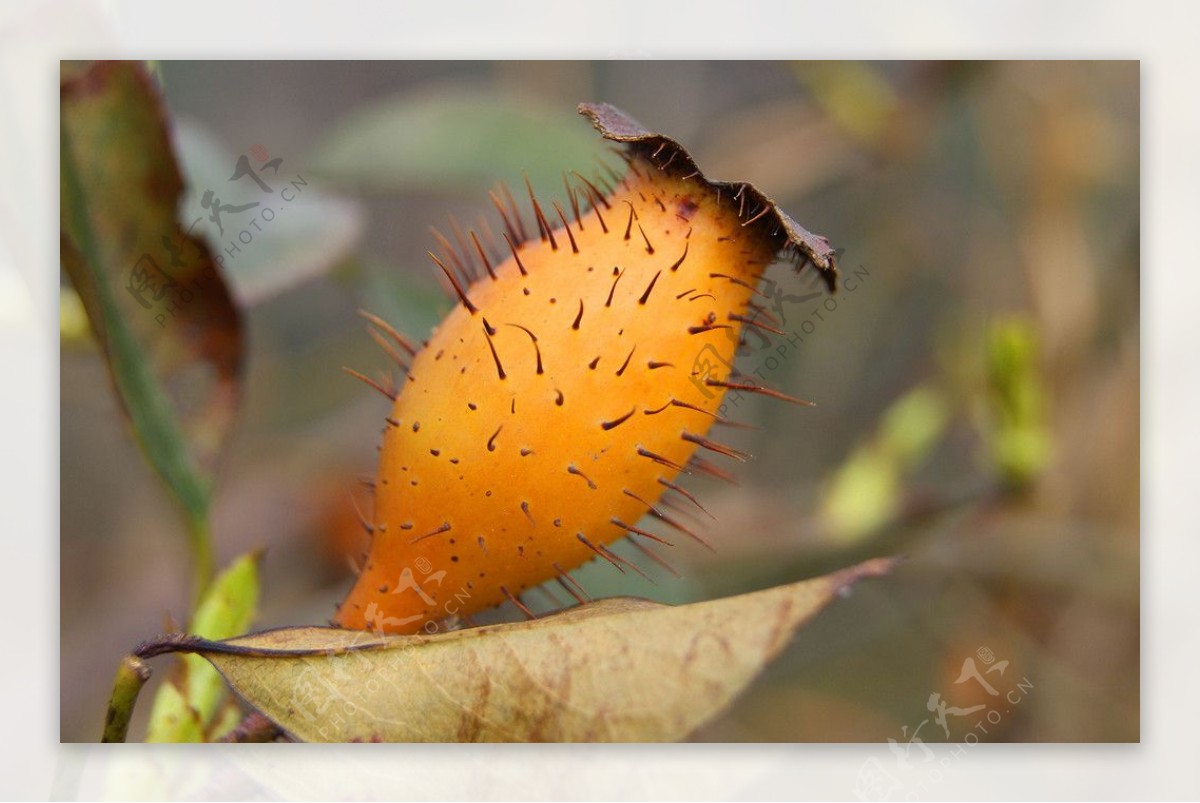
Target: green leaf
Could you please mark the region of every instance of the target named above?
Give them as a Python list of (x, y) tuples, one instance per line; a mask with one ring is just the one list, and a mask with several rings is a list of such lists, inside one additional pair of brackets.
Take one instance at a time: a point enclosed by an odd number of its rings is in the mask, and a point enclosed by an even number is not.
[[(184, 655), (173, 677), (160, 687), (152, 709), (147, 741), (158, 742), (188, 742), (205, 741), (221, 734), (207, 732), (213, 724), (220, 730), (228, 730), (228, 719), (213, 722), (225, 696), (225, 687), (217, 671), (207, 662), (195, 655)], [(197, 635), (211, 639), (224, 639), (246, 631), (252, 623), (259, 598), (259, 553), (252, 553), (239, 558), (215, 579), (201, 600), (193, 619), (191, 630)]]
[[(204, 729), (197, 712), (188, 702), (184, 693), (174, 678), (170, 678), (159, 687), (151, 711), (147, 737), (147, 742), (167, 742), (196, 743), (204, 741)], [(196, 656), (183, 656), (178, 665), (185, 676), (194, 664), (189, 660)]]
[(897, 462), (873, 442), (856, 448), (837, 470), (822, 501), (821, 520), (830, 537), (837, 541), (845, 543), (857, 541), (883, 526), (897, 514), (900, 505), (901, 475)]
[(373, 259), (358, 263), (359, 279), (357, 285), (359, 306), (383, 318), (412, 336), (422, 337), (436, 327), (452, 307), (443, 290), (433, 281), (420, 281), (413, 278), (413, 273)]
[[(64, 64), (61, 85), (60, 151), (61, 155), (61, 262), (82, 302), (98, 344), (103, 348), (114, 384), (141, 448), (185, 509), (197, 546), (207, 546), (205, 522), (217, 464), (239, 403), (243, 337), (239, 315), (204, 243), (179, 226), (175, 211), (184, 187), (170, 146), (163, 108), (150, 79), (138, 63), (100, 62), (89, 64)], [(197, 555), (202, 579), (209, 573), (207, 552)]]
[(1052, 450), (1048, 419), (1047, 389), (1039, 366), (1039, 343), (1034, 325), (1025, 318), (1015, 317), (996, 321), (987, 329), (987, 370), (988, 420), (986, 434), (994, 463), (1006, 483), (1013, 486), (1025, 485), (1043, 471), (1050, 459)]
[(347, 117), (318, 145), (309, 161), (315, 172), (354, 186), (388, 191), (437, 188), (473, 188), (502, 181), (518, 184), (525, 172), (539, 192), (562, 192), (561, 166), (572, 166), (589, 175), (595, 171), (595, 158), (606, 154), (586, 127), (527, 101), (478, 90), (454, 89), (418, 95), (407, 95), (386, 100)]
[(883, 450), (890, 455), (905, 468), (918, 464), (941, 439), (950, 418), (949, 405), (939, 391), (927, 386), (920, 386), (908, 392), (890, 405), (880, 424), (880, 444)]
[(830, 537), (844, 543), (858, 541), (885, 525), (899, 513), (902, 503), (903, 482), (906, 474), (919, 465), (942, 439), (950, 418), (949, 405), (940, 391), (928, 386), (918, 386), (894, 401), (882, 415), (876, 431), (870, 438), (857, 447), (832, 477), (822, 505), (821, 518)]
[(143, 657), (179, 650), (198, 653), (212, 661), (239, 695), (297, 738), (309, 741), (654, 741), (679, 740), (722, 711), (787, 644), (796, 630), (860, 579), (887, 573), (895, 561), (879, 558), (827, 576), (746, 595), (678, 607), (629, 598), (608, 599), (528, 622), (482, 627), (428, 636), (390, 636), (320, 627), (286, 628), (215, 642), (182, 635), (143, 645), (138, 654)]

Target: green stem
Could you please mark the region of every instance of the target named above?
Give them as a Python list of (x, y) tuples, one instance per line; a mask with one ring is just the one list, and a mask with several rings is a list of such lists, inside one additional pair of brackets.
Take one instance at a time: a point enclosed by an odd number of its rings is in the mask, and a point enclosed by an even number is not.
[(206, 515), (187, 515), (188, 540), (191, 548), (193, 567), (193, 612), (198, 605), (213, 579), (215, 570), (215, 560), (210, 527)]
[(78, 167), (67, 117), (60, 121), (60, 135), (63, 248), (79, 249), (80, 258), (62, 261), (82, 299), (95, 298), (87, 311), (109, 362), (111, 373), (142, 450), (183, 508), (194, 564), (194, 600), (198, 601), (214, 575), (214, 560), (208, 521), (211, 492), (210, 481), (205, 478), (187, 449), (177, 416), (163, 394), (134, 333), (113, 296), (106, 271), (106, 259), (89, 209), (102, 202), (89, 197)]
[(125, 657), (118, 668), (105, 720), (102, 742), (125, 742), (133, 710), (140, 691), (150, 677), (151, 673), (149, 666), (136, 656), (130, 655)]

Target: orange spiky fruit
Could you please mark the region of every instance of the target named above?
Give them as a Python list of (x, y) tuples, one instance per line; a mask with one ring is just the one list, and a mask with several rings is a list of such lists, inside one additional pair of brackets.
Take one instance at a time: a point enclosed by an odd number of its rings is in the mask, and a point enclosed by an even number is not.
[[(738, 376), (732, 368), (742, 326), (764, 326), (752, 297), (764, 268), (784, 249), (820, 270), (832, 290), (836, 275), (832, 251), (825, 240), (804, 230), (749, 184), (710, 183), (678, 142), (646, 130), (612, 106), (584, 104), (580, 107), (605, 138), (621, 143), (628, 171), (602, 190), (576, 173), (567, 186), (571, 208), (541, 206), (530, 191), (536, 233), (527, 232), (510, 194), (492, 196), (505, 222), (503, 260), (489, 239), (455, 232), (458, 248), (441, 236), (444, 258), (433, 256), (460, 301), (419, 350), (377, 318), (367, 317), (412, 359), (372, 332), (409, 371), (394, 401), (381, 446), (370, 551), (360, 577), (334, 617), (340, 627), (414, 633), (454, 614), (467, 615), (509, 600), (523, 609), (520, 594), (555, 577), (576, 599), (584, 599), (567, 572), (599, 556), (623, 571), (637, 568), (608, 548), (618, 538), (664, 540), (637, 524), (648, 513), (686, 536), (694, 534), (658, 505), (666, 491), (700, 504), (676, 482), (681, 471), (720, 472), (696, 455), (698, 449), (740, 459), (743, 455), (707, 437), (729, 388), (789, 398)], [(576, 187), (592, 208), (581, 213)]]

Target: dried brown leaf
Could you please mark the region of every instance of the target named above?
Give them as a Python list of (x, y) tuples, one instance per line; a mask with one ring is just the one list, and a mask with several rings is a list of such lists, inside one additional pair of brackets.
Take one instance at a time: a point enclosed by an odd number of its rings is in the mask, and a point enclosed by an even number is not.
[(390, 636), (320, 627), (285, 628), (216, 642), (180, 635), (145, 644), (137, 651), (141, 658), (172, 651), (198, 652), (212, 662), (240, 695), (295, 737), (308, 741), (664, 741), (681, 739), (726, 708), (807, 621), (859, 579), (886, 573), (895, 561), (878, 558), (826, 576), (755, 593), (679, 607), (626, 598), (604, 600), (530, 622), (482, 627), (428, 636)]

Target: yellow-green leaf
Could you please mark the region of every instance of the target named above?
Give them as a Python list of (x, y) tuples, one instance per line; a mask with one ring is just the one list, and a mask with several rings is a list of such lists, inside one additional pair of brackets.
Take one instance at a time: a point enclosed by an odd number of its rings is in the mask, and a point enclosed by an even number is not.
[(1028, 483), (1044, 470), (1051, 457), (1052, 447), (1047, 421), (1048, 413), (1047, 389), (1039, 365), (1039, 343), (1035, 326), (1026, 318), (1014, 317), (993, 322), (987, 333), (987, 359), (988, 419), (985, 431), (995, 464), (1004, 480), (1011, 485), (1020, 486)]
[(930, 386), (918, 386), (891, 404), (880, 422), (879, 435), (880, 444), (905, 470), (919, 463), (938, 442), (944, 433), (950, 417), (950, 409), (941, 392)]
[[(163, 683), (159, 688), (154, 700), (147, 737), (147, 742), (186, 742), (191, 743), (204, 741), (204, 730), (198, 714), (189, 704), (181, 689), (173, 678)], [(183, 657), (177, 667), (185, 674), (192, 666), (191, 660), (196, 656), (187, 655)]]
[[(147, 740), (153, 742), (183, 742), (206, 741), (205, 736), (225, 695), (224, 683), (212, 665), (195, 655), (183, 655), (174, 675), (160, 687), (152, 709)], [(252, 623), (259, 597), (258, 565), (259, 553), (253, 553), (239, 558), (215, 579), (198, 606), (191, 628), (196, 635), (210, 639), (224, 639), (246, 631)], [(218, 723), (216, 730), (227, 729), (224, 723)]]
[(940, 441), (948, 425), (950, 413), (949, 406), (941, 392), (930, 386), (917, 386), (892, 403), (882, 416), (876, 431), (871, 438), (858, 446), (832, 477), (821, 508), (821, 519), (831, 539), (845, 543), (855, 542), (884, 526), (898, 514), (902, 505), (903, 480), (906, 474), (921, 463)]
[(144, 657), (177, 650), (199, 653), (212, 662), (241, 696), (292, 735), (306, 741), (661, 741), (682, 739), (723, 710), (787, 644), (796, 630), (858, 579), (888, 572), (894, 561), (879, 558), (827, 576), (741, 596), (677, 607), (627, 598), (604, 600), (534, 621), (483, 627), (428, 636), (391, 636), (315, 626), (274, 630), (217, 642), (183, 636), (145, 645), (138, 653)]

